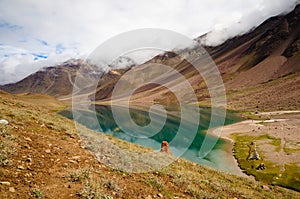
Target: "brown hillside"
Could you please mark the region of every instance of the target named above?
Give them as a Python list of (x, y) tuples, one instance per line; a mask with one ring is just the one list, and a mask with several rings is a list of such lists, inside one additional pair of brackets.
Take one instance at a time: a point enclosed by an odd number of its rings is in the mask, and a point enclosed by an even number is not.
[[(55, 104), (55, 98), (40, 95), (30, 100), (25, 96), (17, 96), (0, 93), (0, 119), (5, 119), (9, 121), (7, 125), (0, 124), (0, 198), (76, 198), (80, 199), (93, 198), (192, 198), (290, 198), (299, 198), (299, 192), (293, 191), (276, 186), (267, 185), (250, 179), (219, 172), (203, 166), (180, 159), (165, 168), (147, 173), (129, 173), (114, 169), (97, 161), (91, 153), (82, 146), (81, 141), (74, 126), (74, 122), (59, 115), (52, 110), (60, 108), (60, 102), (56, 101), (57, 105), (50, 108), (40, 106), (41, 102), (52, 100)], [(151, 150), (119, 140), (113, 137), (107, 136), (113, 143), (124, 149), (142, 152)], [(91, 135), (105, 136), (105, 135), (91, 131)]]

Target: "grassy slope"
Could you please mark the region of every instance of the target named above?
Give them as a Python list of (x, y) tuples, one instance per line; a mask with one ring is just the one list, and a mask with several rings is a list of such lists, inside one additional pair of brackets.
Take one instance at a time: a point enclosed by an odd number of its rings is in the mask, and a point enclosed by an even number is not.
[[(252, 175), (256, 177), (256, 179), (270, 184), (274, 184), (279, 185), (290, 188), (296, 190), (300, 191), (300, 181), (299, 177), (300, 173), (299, 168), (295, 163), (285, 164), (283, 171), (281, 166), (274, 163), (270, 161), (265, 160), (264, 154), (260, 151), (257, 152), (262, 155), (262, 160), (248, 160), (249, 156), (250, 150), (253, 150), (253, 145), (251, 145), (252, 140), (268, 140), (271, 145), (275, 147), (275, 151), (280, 151), (280, 145), (281, 139), (277, 139), (267, 134), (256, 137), (255, 136), (241, 135), (237, 133), (232, 136), (235, 141), (235, 146), (234, 148), (235, 152), (235, 156), (241, 168), (246, 171), (247, 175)], [(259, 163), (264, 163), (267, 169), (265, 170), (259, 170), (255, 169), (261, 164)]]
[[(216, 171), (209, 168), (180, 159), (169, 166), (158, 171), (141, 174), (128, 173), (112, 169), (97, 162), (93, 156), (82, 147), (73, 122), (57, 114), (52, 110), (61, 108), (61, 104), (53, 98), (40, 96), (29, 100), (21, 96), (13, 96), (8, 94), (0, 93), (0, 117), (10, 121), (9, 125), (0, 126), (0, 143), (1, 151), (0, 182), (9, 182), (10, 185), (0, 184), (0, 198), (27, 198), (31, 197), (55, 198), (145, 198), (149, 195), (153, 197), (160, 193), (166, 198), (243, 198), (300, 198), (300, 193), (274, 186), (269, 186), (269, 189), (262, 189), (262, 183)], [(122, 147), (137, 150), (144, 150), (140, 147), (111, 137), (114, 143)], [(51, 106), (41, 105), (46, 100)]]

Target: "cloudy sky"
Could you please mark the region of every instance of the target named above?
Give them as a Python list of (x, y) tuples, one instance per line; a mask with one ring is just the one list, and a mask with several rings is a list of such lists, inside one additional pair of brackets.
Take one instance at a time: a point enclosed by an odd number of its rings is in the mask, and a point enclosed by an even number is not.
[(86, 57), (99, 45), (111, 37), (126, 31), (142, 28), (160, 28), (175, 31), (191, 38), (197, 37), (205, 33), (209, 32), (207, 43), (213, 45), (219, 44), (226, 39), (246, 32), (261, 23), (269, 17), (291, 11), (300, 0), (251, 0), (247, 1), (235, 0), (174, 0), (170, 1), (162, 0), (126, 0), (89, 0), (85, 1), (79, 0), (44, 0), (40, 1), (34, 0), (0, 0), (0, 84), (17, 81), (29, 74), (36, 71), (42, 67), (52, 65), (74, 57)]

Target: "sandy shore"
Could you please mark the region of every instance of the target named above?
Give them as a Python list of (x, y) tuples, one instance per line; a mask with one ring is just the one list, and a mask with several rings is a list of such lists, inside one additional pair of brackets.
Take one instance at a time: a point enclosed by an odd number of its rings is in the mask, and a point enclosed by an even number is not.
[[(268, 116), (269, 120), (248, 120), (228, 125), (221, 127), (211, 129), (207, 132), (214, 136), (227, 140), (230, 144), (231, 154), (226, 160), (226, 161), (232, 168), (233, 173), (238, 174), (236, 175), (246, 176), (239, 167), (237, 162), (233, 155), (233, 150), (234, 140), (231, 139), (231, 135), (234, 133), (239, 133), (247, 135), (256, 136), (267, 134), (275, 138), (281, 139), (281, 147), (280, 151), (274, 151), (268, 140), (259, 142), (259, 146), (260, 150), (264, 152), (265, 156), (271, 161), (279, 165), (285, 166), (285, 164), (294, 163), (300, 167), (300, 134), (298, 129), (300, 128), (300, 111), (296, 111), (285, 111), (267, 112), (259, 113), (259, 115)], [(285, 154), (284, 147), (288, 147), (297, 151), (294, 153)]]

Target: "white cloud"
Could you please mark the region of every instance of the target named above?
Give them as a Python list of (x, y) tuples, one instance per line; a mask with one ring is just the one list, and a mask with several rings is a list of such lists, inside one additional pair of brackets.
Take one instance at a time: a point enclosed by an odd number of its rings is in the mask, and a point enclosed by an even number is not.
[[(0, 84), (19, 80), (29, 73), (38, 69), (46, 64), (50, 65), (72, 57), (89, 55), (97, 46), (107, 39), (125, 31), (141, 28), (158, 28), (169, 29), (186, 35), (192, 38), (199, 36), (207, 32), (211, 31), (208, 38), (208, 43), (213, 44), (219, 43), (228, 38), (247, 31), (254, 26), (271, 16), (290, 10), (300, 0), (254, 0), (245, 2), (240, 0), (175, 0), (171, 1), (159, 0), (146, 1), (134, 0), (129, 1), (117, 0), (91, 0), (87, 1), (75, 0), (54, 1), (50, 0), (37, 1), (33, 0), (0, 0)], [(47, 55), (47, 60), (35, 61), (32, 53)], [(8, 67), (14, 68), (17, 72), (12, 76), (8, 76)], [(21, 49), (27, 53), (20, 52), (16, 49)], [(16, 51), (6, 47), (13, 47)]]
[(253, 5), (247, 3), (245, 6), (248, 9), (244, 11), (239, 10), (229, 13), (227, 13), (219, 18), (218, 19), (210, 32), (207, 34), (206, 39), (203, 43), (207, 45), (217, 45), (234, 36), (246, 33), (254, 27), (258, 26), (260, 24), (270, 17), (286, 13), (292, 11), (295, 5), (300, 3), (300, 0), (259, 0), (250, 2), (255, 2), (257, 3)]

